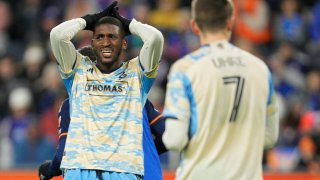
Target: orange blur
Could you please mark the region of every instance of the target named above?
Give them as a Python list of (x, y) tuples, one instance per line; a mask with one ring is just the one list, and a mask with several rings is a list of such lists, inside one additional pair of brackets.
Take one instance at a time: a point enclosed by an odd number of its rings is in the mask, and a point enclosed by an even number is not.
[[(265, 173), (264, 176), (264, 180), (320, 180), (320, 173), (316, 174), (300, 173)], [(0, 171), (0, 179), (3, 180), (33, 180), (38, 179), (37, 171), (23, 170), (19, 170), (21, 171)], [(174, 178), (174, 172), (164, 172), (164, 180), (173, 180)], [(58, 176), (60, 177), (53, 178), (53, 180), (62, 180), (62, 176)]]

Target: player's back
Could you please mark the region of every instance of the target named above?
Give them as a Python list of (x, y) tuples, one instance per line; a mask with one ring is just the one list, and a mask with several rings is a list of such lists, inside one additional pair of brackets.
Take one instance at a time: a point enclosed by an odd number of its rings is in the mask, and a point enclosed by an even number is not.
[(262, 179), (262, 160), (265, 126), (268, 99), (270, 96), (269, 83), (271, 83), (269, 70), (263, 62), (257, 58), (237, 48), (226, 41), (221, 41), (204, 47), (185, 57), (175, 65), (183, 68), (190, 85), (189, 95), (191, 102), (190, 140), (186, 148), (183, 152), (183, 161), (177, 173), (177, 178), (185, 179), (186, 175), (191, 179), (220, 179), (253, 180)]

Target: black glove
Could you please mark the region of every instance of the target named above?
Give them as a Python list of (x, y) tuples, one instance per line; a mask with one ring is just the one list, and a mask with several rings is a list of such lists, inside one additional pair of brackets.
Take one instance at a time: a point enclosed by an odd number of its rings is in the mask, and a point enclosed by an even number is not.
[(106, 16), (110, 16), (113, 11), (113, 9), (117, 9), (117, 7), (116, 7), (118, 2), (117, 1), (113, 1), (107, 8), (100, 12), (95, 14), (90, 14), (80, 17), (83, 18), (86, 22), (86, 27), (83, 29), (92, 31), (94, 30), (94, 26), (97, 21), (101, 18)]
[(49, 167), (51, 163), (51, 161), (45, 161), (45, 162), (41, 164), (39, 168), (38, 173), (40, 180), (51, 180), (49, 179), (53, 178), (53, 174), (52, 176), (49, 172)]
[(111, 9), (113, 10), (112, 11), (110, 15), (111, 16), (116, 18), (123, 24), (124, 32), (125, 30), (125, 35), (131, 35), (131, 33), (129, 29), (129, 26), (132, 20), (132, 19), (130, 20), (119, 15), (118, 8), (119, 7), (115, 7)]

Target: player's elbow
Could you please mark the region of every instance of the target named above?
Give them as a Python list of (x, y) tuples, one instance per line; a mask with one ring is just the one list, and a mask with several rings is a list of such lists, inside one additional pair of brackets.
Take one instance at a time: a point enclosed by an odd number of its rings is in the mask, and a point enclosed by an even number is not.
[(166, 148), (166, 149), (180, 152), (181, 151), (183, 150), (187, 143), (188, 139), (186, 138), (179, 138), (173, 137), (163, 136), (163, 141)]
[(164, 38), (161, 32), (160, 31), (155, 29), (155, 31), (154, 31), (152, 36), (150, 36), (150, 46), (156, 49), (161, 49), (161, 51), (162, 51), (164, 43)]
[(269, 149), (273, 148), (276, 144), (278, 140), (279, 134), (279, 119), (278, 112), (274, 112), (273, 114), (267, 117), (266, 128), (265, 132), (264, 145), (264, 149)]
[(184, 124), (183, 124), (177, 120), (167, 119), (166, 124), (166, 129), (163, 135), (162, 139), (165, 146), (168, 150), (179, 151), (179, 152), (182, 151), (188, 142), (188, 135), (187, 133), (188, 131)]
[(56, 40), (59, 39), (59, 31), (57, 27), (53, 28), (50, 32), (50, 41)]
[(58, 26), (56, 27), (54, 27), (50, 32), (50, 39), (51, 43), (55, 43), (55, 44), (60, 42), (63, 41), (64, 38), (63, 33), (60, 27)]
[(156, 42), (159, 47), (163, 47), (164, 42), (164, 38), (162, 33), (160, 31), (156, 31), (155, 33), (154, 42)]
[(276, 143), (277, 145), (278, 138), (278, 134), (275, 134), (271, 136), (265, 138), (264, 143), (264, 149), (267, 150), (272, 148), (275, 147)]
[(264, 148), (265, 150), (273, 148), (276, 144), (278, 140), (279, 134), (279, 130), (277, 125), (275, 128), (271, 128), (266, 130), (266, 132), (264, 142)]

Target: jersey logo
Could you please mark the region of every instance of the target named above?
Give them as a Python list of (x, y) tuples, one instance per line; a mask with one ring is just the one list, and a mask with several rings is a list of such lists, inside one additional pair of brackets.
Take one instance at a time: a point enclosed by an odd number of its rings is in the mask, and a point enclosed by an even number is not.
[(90, 72), (92, 75), (93, 71), (93, 68), (89, 68), (88, 70), (87, 68), (87, 72)]
[(118, 79), (122, 79), (128, 76), (127, 75), (124, 70), (123, 72), (121, 72), (118, 74), (116, 75), (120, 78)]
[(119, 81), (111, 83), (100, 83), (97, 81), (90, 81), (86, 84), (85, 88), (85, 92), (86, 91), (91, 95), (99, 96), (112, 95), (123, 95), (127, 94), (128, 84), (126, 81)]

